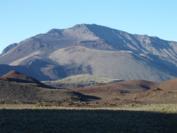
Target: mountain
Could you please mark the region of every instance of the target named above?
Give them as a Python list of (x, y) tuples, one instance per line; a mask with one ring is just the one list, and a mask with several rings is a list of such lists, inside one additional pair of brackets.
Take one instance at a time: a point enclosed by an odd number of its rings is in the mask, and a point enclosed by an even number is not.
[(137, 79), (160, 81), (177, 77), (177, 42), (164, 40), (157, 37), (152, 37), (145, 35), (132, 34), (122, 31), (103, 26), (92, 24), (79, 24), (67, 29), (53, 29), (46, 33), (37, 35), (17, 43), (8, 46), (0, 56), (0, 64), (5, 64), (14, 67), (21, 67), (19, 71), (41, 80), (56, 80), (76, 75), (87, 74), (99, 77), (104, 77), (112, 79), (127, 80), (132, 80), (130, 79), (139, 80)]

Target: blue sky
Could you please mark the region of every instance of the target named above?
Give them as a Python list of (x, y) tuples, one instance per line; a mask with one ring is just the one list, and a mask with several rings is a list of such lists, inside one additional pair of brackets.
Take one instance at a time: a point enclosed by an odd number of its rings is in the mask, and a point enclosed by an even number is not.
[(0, 3), (0, 51), (8, 45), (12, 43), (21, 41), (27, 38), (36, 34), (46, 32), (52, 28), (65, 28), (70, 27), (76, 24), (85, 23), (91, 24), (93, 23), (107, 26), (132, 33), (145, 34), (154, 36), (158, 36), (164, 39), (171, 40), (177, 40), (177, 0), (1, 0)]

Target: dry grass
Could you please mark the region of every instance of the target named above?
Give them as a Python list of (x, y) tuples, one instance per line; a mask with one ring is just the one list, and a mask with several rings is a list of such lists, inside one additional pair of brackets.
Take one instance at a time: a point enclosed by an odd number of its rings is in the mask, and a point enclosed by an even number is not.
[(8, 109), (21, 110), (25, 109), (36, 110), (44, 109), (51, 110), (55, 109), (56, 110), (110, 110), (115, 111), (119, 110), (134, 111), (149, 111), (154, 112), (171, 113), (177, 113), (177, 104), (127, 104), (123, 105), (106, 107), (92, 106), (82, 105), (84, 106), (78, 106), (77, 104), (73, 105), (66, 104), (61, 106), (53, 105), (55, 104), (44, 103), (41, 103), (37, 104), (0, 104), (0, 109)]

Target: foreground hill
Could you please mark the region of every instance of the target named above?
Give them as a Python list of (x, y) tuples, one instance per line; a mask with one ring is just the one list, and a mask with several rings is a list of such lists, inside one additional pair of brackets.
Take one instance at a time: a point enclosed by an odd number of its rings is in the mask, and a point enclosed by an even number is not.
[(168, 80), (163, 82), (159, 85), (159, 89), (160, 87), (161, 89), (169, 91), (170, 90), (177, 90), (177, 79), (172, 79), (174, 80)]
[(18, 43), (13, 44), (7, 47), (0, 56), (0, 64), (4, 64), (21, 67), (19, 70), (24, 73), (36, 78), (39, 80), (56, 80), (64, 78), (70, 76), (81, 74), (90, 74), (96, 76), (105, 76), (109, 78), (124, 80), (134, 79), (153, 80), (157, 81), (169, 79), (173, 78), (177, 76), (177, 43), (172, 41), (166, 41), (156, 37), (152, 37), (145, 35), (141, 35), (131, 34), (123, 31), (117, 30), (102, 26), (96, 25), (81, 24), (67, 29), (53, 29), (46, 33), (37, 35), (22, 41)]
[(27, 76), (24, 74), (20, 73), (16, 71), (10, 71), (4, 75), (0, 78), (1, 80), (12, 81), (18, 82), (31, 83), (39, 84), (40, 82), (37, 80), (31, 77)]
[(51, 81), (46, 81), (42, 83), (44, 83), (57, 88), (75, 88), (80, 87), (84, 88), (82, 87), (92, 86), (100, 84), (105, 84), (113, 82), (117, 82), (121, 80), (117, 79), (112, 79), (104, 77), (96, 76), (88, 74), (80, 74), (82, 75), (69, 76), (63, 79)]
[(98, 97), (102, 98), (101, 99), (97, 101), (92, 101), (91, 104), (94, 104), (100, 106), (109, 106), (114, 105), (112, 106), (123, 104), (133, 103), (148, 104), (175, 104), (177, 103), (177, 79), (173, 79), (175, 80), (169, 80), (159, 83), (149, 81), (141, 80), (119, 81), (121, 82), (119, 82), (111, 83), (99, 85), (84, 88), (79, 88), (74, 90), (77, 91), (81, 93), (86, 95), (90, 95)]
[(157, 85), (157, 86), (150, 90), (145, 93), (144, 93), (138, 97), (142, 102), (153, 103), (151, 102), (156, 103), (175, 103), (176, 105), (177, 101), (177, 79), (175, 79), (171, 80), (165, 81)]
[(24, 103), (31, 103), (35, 104), (40, 103), (49, 103), (50, 101), (50, 104), (54, 103), (58, 105), (62, 104), (63, 105), (71, 104), (76, 102), (80, 103), (92, 100), (97, 100), (98, 98), (85, 95), (72, 91), (68, 91), (56, 89), (54, 89), (41, 83), (35, 79), (27, 76), (23, 74), (13, 71), (5, 75), (0, 78), (0, 103)]
[(90, 86), (79, 87), (73, 88), (74, 86), (66, 88), (61, 88), (59, 89), (48, 86), (35, 79), (15, 71), (11, 71), (0, 78), (0, 103), (20, 103), (22, 104), (31, 103), (35, 104), (46, 103), (49, 105), (59, 105), (66, 106), (71, 105), (76, 106), (80, 105), (89, 106), (94, 106), (98, 107), (99, 106), (103, 107), (108, 106), (115, 106), (129, 104), (137, 104), (135, 103), (144, 104), (152, 104), (156, 103), (165, 104), (177, 103), (177, 79), (170, 80), (159, 83), (143, 80), (137, 80), (119, 81), (100, 83), (93, 84)]
[(140, 99), (137, 99), (138, 96), (142, 94), (144, 94), (149, 91), (157, 85), (157, 83), (149, 81), (141, 80), (131, 80), (129, 81), (122, 81), (118, 82), (110, 83), (99, 85), (84, 88), (75, 88), (74, 90), (81, 93), (86, 95), (90, 95), (98, 97), (102, 98), (101, 99), (97, 101), (92, 101), (91, 104), (95, 104), (98, 106), (107, 106), (124, 104), (131, 103), (140, 103)]

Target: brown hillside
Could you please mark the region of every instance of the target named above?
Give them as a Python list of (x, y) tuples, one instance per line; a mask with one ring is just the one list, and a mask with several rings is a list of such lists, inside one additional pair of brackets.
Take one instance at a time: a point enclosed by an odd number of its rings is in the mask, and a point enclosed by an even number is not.
[(65, 90), (63, 89), (52, 89), (39, 87), (29, 83), (30, 84), (16, 82), (1, 80), (0, 81), (0, 103), (35, 103), (33, 104), (40, 103), (47, 103), (61, 105), (59, 104), (66, 105), (71, 104), (76, 102), (79, 103), (95, 100), (98, 100), (99, 98), (82, 94), (77, 92)]
[(0, 78), (0, 103), (40, 103), (47, 102), (51, 104), (53, 103), (58, 104), (70, 104), (74, 102), (79, 102), (77, 103), (84, 102), (94, 100), (98, 100), (99, 98), (81, 94), (81, 93), (73, 91), (71, 91), (63, 89), (55, 89), (49, 86), (45, 85), (41, 83), (37, 80), (24, 74), (15, 71), (11, 71)]
[(21, 82), (19, 81), (23, 82), (36, 83), (41, 83), (35, 79), (24, 74), (20, 73), (16, 71), (11, 71), (1, 77), (1, 80), (14, 81)]
[(168, 80), (163, 82), (159, 85), (159, 89), (160, 88), (167, 91), (168, 90), (177, 90), (177, 79), (172, 79), (174, 80)]
[(168, 80), (161, 83), (152, 89), (148, 91), (146, 93), (142, 93), (139, 97), (136, 98), (143, 102), (150, 103), (177, 103), (177, 79), (173, 79), (175, 80)]
[(142, 80), (132, 80), (130, 81), (124, 81), (113, 83), (106, 84), (102, 85), (99, 85), (85, 88), (73, 89), (81, 93), (88, 95), (96, 96), (101, 98), (101, 100), (95, 102), (98, 104), (103, 105), (112, 105), (126, 103), (132, 103), (137, 102), (136, 96), (142, 93), (144, 93), (152, 88), (157, 84), (154, 82)]

